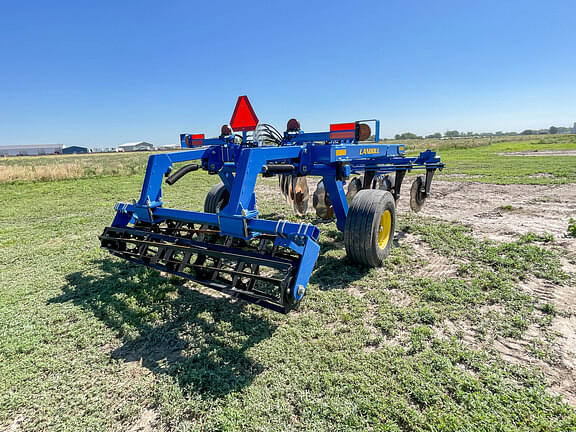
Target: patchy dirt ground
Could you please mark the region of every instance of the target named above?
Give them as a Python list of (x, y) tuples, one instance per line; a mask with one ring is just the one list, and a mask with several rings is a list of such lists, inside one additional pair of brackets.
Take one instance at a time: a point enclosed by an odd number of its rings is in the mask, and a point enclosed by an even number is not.
[[(568, 273), (576, 273), (576, 239), (566, 236), (569, 218), (576, 217), (576, 187), (572, 185), (502, 185), (470, 182), (434, 181), (432, 189), (432, 195), (423, 208), (422, 215), (458, 222), (471, 227), (476, 237), (498, 241), (512, 241), (529, 232), (541, 234), (548, 233), (554, 235), (554, 249), (564, 251), (563, 266)], [(576, 287), (568, 285), (556, 285), (546, 281), (531, 279), (522, 284), (521, 288), (544, 304), (552, 304), (558, 311), (550, 328), (546, 329), (531, 326), (521, 339), (505, 338), (480, 343), (475, 336), (475, 329), (466, 323), (445, 323), (445, 328), (439, 332), (451, 335), (461, 332), (463, 340), (470, 345), (496, 351), (503, 359), (512, 363), (531, 365), (540, 368), (550, 379), (552, 392), (563, 395), (568, 403), (576, 407)], [(457, 264), (436, 253), (416, 235), (407, 234), (400, 240), (411, 245), (418, 256), (426, 265), (419, 271), (418, 276), (441, 279), (456, 277)], [(550, 347), (555, 351), (556, 361), (546, 362), (529, 354), (535, 342), (549, 337), (550, 331), (557, 336)], [(271, 185), (262, 185), (259, 193), (262, 198), (275, 200), (279, 206), (286, 205), (277, 188)], [(399, 214), (409, 212), (409, 182), (406, 182), (402, 197), (397, 204)], [(316, 183), (311, 181), (310, 186), (312, 195)], [(309, 212), (314, 212), (310, 199)]]
[(546, 150), (542, 151), (530, 151), (508, 152), (502, 152), (497, 154), (504, 156), (576, 156), (576, 150)]
[[(502, 185), (470, 182), (434, 181), (432, 185), (432, 196), (427, 201), (421, 213), (425, 216), (431, 216), (472, 226), (478, 236), (503, 241), (509, 241), (527, 232), (552, 233), (557, 241), (563, 241), (570, 217), (576, 217), (576, 188), (574, 184), (560, 185)], [(257, 198), (272, 201), (281, 208), (285, 203), (277, 184), (270, 182), (257, 184)], [(409, 212), (409, 196), (410, 178), (404, 182), (401, 198), (398, 202), (398, 213)], [(311, 197), (316, 186), (316, 180), (308, 180), (310, 191), (310, 202), (307, 212), (314, 212)]]
[[(476, 236), (501, 241), (511, 241), (528, 232), (551, 233), (555, 237), (554, 247), (566, 252), (563, 264), (566, 271), (576, 273), (576, 266), (572, 263), (576, 255), (576, 240), (566, 236), (569, 218), (576, 216), (576, 187), (572, 185), (498, 185), (492, 184), (436, 181), (433, 185), (432, 195), (422, 211), (423, 215), (436, 217), (449, 221), (455, 221), (471, 226)], [(510, 362), (533, 365), (541, 369), (549, 378), (552, 384), (551, 390), (564, 396), (571, 405), (576, 406), (576, 287), (569, 285), (556, 285), (536, 278), (523, 283), (522, 288), (542, 302), (554, 305), (559, 312), (552, 322), (551, 331), (558, 334), (552, 346), (558, 357), (552, 365), (529, 355), (529, 345), (535, 341), (543, 338), (542, 329), (535, 327), (528, 330), (522, 339), (505, 339), (493, 341), (491, 348), (497, 351), (502, 358)], [(448, 263), (420, 242), (416, 236), (412, 240), (408, 235), (405, 241), (410, 241), (418, 252), (431, 263), (425, 269), (426, 275), (441, 278), (453, 276), (453, 270)], [(477, 344), (474, 337), (474, 329), (461, 323), (456, 330), (463, 331), (465, 340), (472, 344)], [(407, 195), (398, 204), (398, 212), (409, 212)]]
[[(476, 236), (499, 241), (511, 241), (528, 232), (540, 234), (549, 233), (555, 236), (556, 245), (565, 248), (571, 253), (576, 254), (576, 240), (566, 237), (569, 219), (576, 217), (576, 188), (574, 184), (560, 185), (502, 185), (470, 182), (434, 181), (432, 187), (432, 194), (425, 204), (421, 214), (450, 221), (455, 221), (472, 227)], [(257, 198), (273, 202), (279, 209), (289, 210), (277, 186), (270, 182), (258, 184)], [(404, 182), (401, 198), (398, 202), (398, 213), (409, 212), (409, 196), (410, 178)], [(309, 180), (310, 194), (310, 202), (307, 212), (314, 212), (311, 198), (317, 182)]]
[[(432, 196), (427, 201), (421, 213), (426, 216), (431, 216), (451, 221), (457, 221), (472, 227), (477, 236), (495, 240), (509, 241), (529, 232), (553, 234), (556, 241), (576, 252), (575, 241), (566, 238), (569, 219), (576, 216), (576, 188), (573, 184), (561, 185), (501, 185), (481, 183), (449, 182), (435, 181), (432, 186)], [(408, 190), (404, 190), (404, 194), (399, 202), (398, 211), (404, 212), (409, 210)]]
[[(569, 218), (576, 216), (576, 187), (572, 185), (499, 185), (494, 184), (437, 181), (433, 183), (432, 194), (420, 214), (450, 221), (455, 221), (471, 226), (476, 236), (501, 241), (511, 241), (528, 232), (553, 234), (555, 240), (554, 247), (567, 252), (562, 264), (567, 272), (576, 273), (576, 266), (572, 263), (576, 255), (576, 239), (566, 236)], [(522, 288), (540, 301), (554, 305), (559, 312), (552, 322), (551, 331), (557, 334), (552, 347), (558, 356), (557, 360), (552, 364), (536, 359), (529, 354), (529, 345), (535, 341), (544, 338), (543, 329), (531, 327), (520, 340), (510, 338), (493, 341), (491, 348), (497, 351), (502, 358), (510, 362), (533, 365), (541, 369), (549, 378), (552, 384), (551, 390), (564, 396), (571, 405), (576, 406), (576, 287), (569, 285), (556, 285), (536, 278), (523, 283)], [(438, 266), (442, 259), (424, 246), (415, 238), (413, 243), (418, 253), (429, 259), (430, 265), (425, 269), (428, 275), (438, 270), (436, 277), (451, 277), (450, 267), (446, 261)], [(465, 339), (472, 344), (477, 344), (474, 337), (474, 329), (461, 323), (456, 330), (462, 331)], [(410, 211), (406, 193), (398, 204), (398, 212)]]

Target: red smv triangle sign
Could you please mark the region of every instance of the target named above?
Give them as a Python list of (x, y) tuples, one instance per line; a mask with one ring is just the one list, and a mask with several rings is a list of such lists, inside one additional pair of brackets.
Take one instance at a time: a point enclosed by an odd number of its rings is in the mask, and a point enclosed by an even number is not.
[(255, 130), (258, 123), (258, 118), (255, 113), (249, 101), (247, 96), (240, 96), (237, 101), (230, 123), (231, 128), (235, 131), (250, 131)]

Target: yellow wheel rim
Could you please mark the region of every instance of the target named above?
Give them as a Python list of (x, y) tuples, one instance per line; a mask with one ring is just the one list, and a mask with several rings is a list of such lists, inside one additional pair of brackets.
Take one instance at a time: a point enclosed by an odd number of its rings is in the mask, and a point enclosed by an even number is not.
[(390, 236), (392, 221), (391, 214), (389, 210), (385, 210), (380, 219), (378, 231), (378, 245), (380, 249), (385, 249), (388, 243)]

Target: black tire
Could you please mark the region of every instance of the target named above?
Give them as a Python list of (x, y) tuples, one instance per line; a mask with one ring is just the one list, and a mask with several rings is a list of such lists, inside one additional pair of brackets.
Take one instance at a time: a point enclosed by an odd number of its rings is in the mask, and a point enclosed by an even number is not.
[(423, 187), (424, 183), (424, 176), (418, 176), (412, 184), (410, 192), (410, 206), (413, 212), (417, 213), (421, 210), (424, 205), (426, 198), (425, 193), (421, 191)]
[(396, 215), (395, 210), (395, 202), (391, 193), (387, 191), (369, 189), (371, 190), (362, 190), (357, 193), (352, 202), (347, 215), (344, 233), (344, 241), (347, 254), (352, 261), (370, 267), (380, 267), (390, 251), (394, 236)]
[(204, 212), (209, 213), (217, 213), (217, 211), (223, 208), (228, 202), (230, 196), (228, 191), (222, 182), (220, 182), (212, 187), (208, 193), (205, 199), (204, 208)]

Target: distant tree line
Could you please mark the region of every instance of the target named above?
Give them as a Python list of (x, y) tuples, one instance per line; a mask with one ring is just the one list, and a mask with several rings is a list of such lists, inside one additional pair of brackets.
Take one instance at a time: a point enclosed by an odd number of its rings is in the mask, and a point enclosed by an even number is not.
[(524, 130), (520, 133), (512, 131), (508, 132), (501, 131), (491, 132), (485, 132), (479, 133), (470, 131), (466, 132), (455, 130), (449, 130), (443, 133), (438, 132), (423, 136), (418, 135), (410, 132), (406, 132), (401, 134), (396, 134), (394, 138), (400, 140), (430, 138), (449, 138), (472, 137), (506, 136), (515, 135), (563, 134), (575, 133), (573, 128), (552, 126), (547, 129), (540, 129), (536, 130), (528, 129)]
[(561, 127), (551, 126), (547, 129), (541, 129), (537, 130), (527, 129), (521, 132), (522, 135), (545, 134), (567, 134), (574, 133), (574, 129), (569, 127)]

